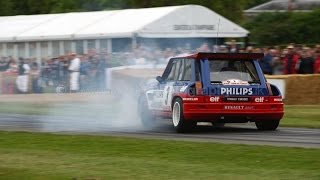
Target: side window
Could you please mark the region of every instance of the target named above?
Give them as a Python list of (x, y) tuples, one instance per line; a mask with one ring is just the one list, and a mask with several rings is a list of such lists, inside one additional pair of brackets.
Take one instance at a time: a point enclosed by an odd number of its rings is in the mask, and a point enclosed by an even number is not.
[(199, 61), (195, 61), (195, 79), (196, 81), (200, 81), (201, 79), (201, 70), (200, 59)]
[(191, 79), (191, 63), (192, 63), (191, 59), (183, 59), (181, 62), (181, 67), (179, 76), (178, 80), (183, 81), (190, 81)]
[(169, 73), (167, 78), (166, 80), (170, 81), (174, 81), (178, 79), (179, 70), (181, 65), (181, 60), (176, 60), (172, 63), (172, 67), (170, 73)]

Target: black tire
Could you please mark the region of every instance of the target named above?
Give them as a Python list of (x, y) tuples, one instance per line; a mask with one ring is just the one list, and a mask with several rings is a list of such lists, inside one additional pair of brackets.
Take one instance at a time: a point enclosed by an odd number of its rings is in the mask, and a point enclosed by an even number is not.
[(191, 132), (194, 127), (196, 126), (197, 122), (195, 121), (186, 121), (184, 118), (183, 108), (183, 104), (181, 98), (176, 98), (173, 103), (172, 112), (172, 119), (173, 125), (177, 132), (180, 133), (184, 133)]
[(276, 130), (279, 125), (280, 120), (267, 120), (263, 121), (257, 121), (255, 122), (256, 126), (259, 130)]
[(150, 128), (154, 127), (156, 123), (156, 119), (152, 113), (149, 109), (148, 104), (146, 97), (140, 97), (139, 99), (138, 110), (138, 114), (140, 118), (142, 125), (146, 128)]

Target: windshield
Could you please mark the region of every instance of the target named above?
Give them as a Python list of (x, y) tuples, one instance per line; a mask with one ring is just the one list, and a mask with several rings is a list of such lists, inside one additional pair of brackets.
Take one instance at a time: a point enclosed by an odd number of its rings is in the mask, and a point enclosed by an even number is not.
[(260, 83), (259, 78), (253, 62), (253, 60), (235, 60), (231, 59), (229, 60), (209, 60), (210, 70), (210, 79), (212, 83), (223, 83), (223, 82), (232, 80), (235, 81), (251, 83)]

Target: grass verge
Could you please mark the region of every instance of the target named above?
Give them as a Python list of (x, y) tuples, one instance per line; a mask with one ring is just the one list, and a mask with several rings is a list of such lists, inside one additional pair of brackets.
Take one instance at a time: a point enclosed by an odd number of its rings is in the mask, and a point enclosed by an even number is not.
[(287, 127), (299, 127), (316, 128), (320, 128), (320, 105), (286, 105), (285, 108), (285, 113), (284, 117), (281, 121), (281, 122), (280, 126)]
[(265, 146), (233, 145), (209, 143), (183, 142), (160, 140), (146, 140), (130, 138), (123, 138), (100, 136), (68, 135), (59, 135), (39, 133), (11, 132), (0, 132), (0, 179), (115, 179), (320, 179), (320, 168), (320, 154), (320, 149), (312, 149), (277, 147)]

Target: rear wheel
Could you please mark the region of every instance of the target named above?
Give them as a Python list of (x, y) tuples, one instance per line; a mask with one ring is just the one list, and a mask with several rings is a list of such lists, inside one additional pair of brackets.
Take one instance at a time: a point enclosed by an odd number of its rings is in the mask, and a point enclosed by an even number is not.
[(180, 98), (176, 98), (173, 104), (172, 115), (172, 119), (174, 127), (178, 133), (182, 133), (189, 132), (195, 127), (197, 122), (195, 121), (187, 121), (184, 119), (183, 110), (183, 104), (181, 99)]
[(279, 121), (281, 120), (266, 120), (264, 121), (257, 121), (255, 122), (256, 126), (259, 130), (276, 130), (279, 125)]
[(140, 118), (142, 125), (147, 128), (151, 128), (155, 126), (156, 122), (156, 118), (154, 117), (152, 113), (149, 109), (148, 104), (146, 97), (142, 97), (139, 99), (138, 110), (138, 114)]

